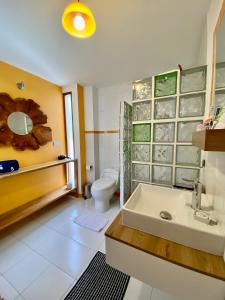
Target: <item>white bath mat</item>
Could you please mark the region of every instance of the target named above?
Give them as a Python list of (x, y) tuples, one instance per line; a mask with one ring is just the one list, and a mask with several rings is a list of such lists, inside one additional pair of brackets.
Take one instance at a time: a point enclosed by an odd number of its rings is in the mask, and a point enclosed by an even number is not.
[(93, 231), (99, 232), (100, 231), (105, 227), (108, 222), (108, 221), (106, 218), (99, 214), (94, 212), (88, 212), (90, 213), (85, 213), (80, 215), (74, 219), (74, 223), (89, 229)]

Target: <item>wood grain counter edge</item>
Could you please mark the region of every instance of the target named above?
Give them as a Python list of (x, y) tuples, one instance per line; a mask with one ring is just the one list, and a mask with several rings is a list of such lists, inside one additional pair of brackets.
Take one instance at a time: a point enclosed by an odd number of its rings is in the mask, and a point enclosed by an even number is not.
[(180, 266), (203, 274), (220, 280), (225, 281), (225, 264), (222, 256), (218, 256), (214, 255), (198, 250), (178, 244), (174, 242), (157, 237), (140, 231), (123, 225), (122, 222), (122, 215), (123, 214), (119, 213), (105, 233), (106, 237), (113, 239), (117, 241), (125, 244), (172, 263), (176, 264)]

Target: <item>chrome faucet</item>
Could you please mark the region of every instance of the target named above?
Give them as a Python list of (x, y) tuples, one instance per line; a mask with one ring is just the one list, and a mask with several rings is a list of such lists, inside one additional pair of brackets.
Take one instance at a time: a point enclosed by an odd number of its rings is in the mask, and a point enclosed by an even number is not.
[(193, 186), (194, 190), (193, 188), (192, 201), (192, 208), (195, 210), (200, 210), (201, 208), (201, 197), (202, 189), (202, 185), (198, 179), (197, 179), (193, 182)]
[(184, 181), (193, 183), (192, 201), (192, 208), (195, 210), (201, 210), (201, 197), (202, 189), (202, 185), (199, 180), (200, 179), (191, 180), (183, 178), (182, 178)]

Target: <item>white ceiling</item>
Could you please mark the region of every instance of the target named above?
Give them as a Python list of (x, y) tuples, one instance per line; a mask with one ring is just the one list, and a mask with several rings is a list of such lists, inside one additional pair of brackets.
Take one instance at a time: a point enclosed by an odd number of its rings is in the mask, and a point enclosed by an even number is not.
[(60, 85), (64, 85), (74, 82), (79, 82), (86, 85), (107, 86), (132, 81), (175, 68), (179, 62), (184, 67), (189, 67), (195, 65), (199, 50), (201, 38), (206, 22), (206, 16), (211, 0), (100, 0), (83, 0), (93, 11), (97, 25), (97, 30), (94, 36), (86, 40), (81, 40), (70, 37), (61, 27), (61, 17), (64, 7), (72, 0), (0, 0), (0, 59), (29, 71)]

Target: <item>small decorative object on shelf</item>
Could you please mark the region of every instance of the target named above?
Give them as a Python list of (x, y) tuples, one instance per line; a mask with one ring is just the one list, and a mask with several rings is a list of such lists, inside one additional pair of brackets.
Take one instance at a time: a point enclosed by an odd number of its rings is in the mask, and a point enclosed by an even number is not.
[(221, 108), (218, 112), (218, 115), (216, 116), (213, 127), (215, 128), (213, 129), (224, 129), (225, 127), (225, 107)]
[(70, 157), (63, 155), (59, 155), (58, 158), (58, 160), (70, 159)]
[(1, 161), (0, 164), (0, 174), (3, 174), (17, 171), (18, 169), (19, 171), (19, 164), (17, 160), (9, 160), (5, 161)]

